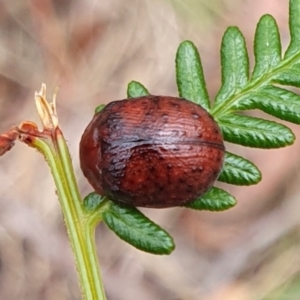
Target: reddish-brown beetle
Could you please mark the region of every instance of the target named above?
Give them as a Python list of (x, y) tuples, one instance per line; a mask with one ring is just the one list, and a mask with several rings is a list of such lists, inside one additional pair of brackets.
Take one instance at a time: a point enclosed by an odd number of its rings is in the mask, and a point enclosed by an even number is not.
[(120, 204), (158, 208), (184, 205), (201, 196), (211, 187), (221, 171), (224, 155), (224, 146), (220, 129), (209, 113), (200, 106), (184, 99), (166, 96), (147, 96), (139, 98), (128, 99), (112, 102), (101, 111), (95, 115), (83, 134), (80, 144), (80, 159), (82, 171), (97, 193), (106, 195), (112, 200)]

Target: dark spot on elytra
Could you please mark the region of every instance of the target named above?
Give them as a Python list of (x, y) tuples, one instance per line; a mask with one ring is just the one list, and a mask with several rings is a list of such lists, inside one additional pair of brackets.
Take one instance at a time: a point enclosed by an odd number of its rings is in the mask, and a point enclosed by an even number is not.
[(191, 194), (192, 190), (190, 187), (186, 187), (185, 190), (185, 192), (189, 194), (190, 192)]
[(141, 102), (141, 105), (146, 108), (148, 106), (148, 102), (147, 99), (143, 99)]
[(149, 170), (152, 174), (153, 173), (157, 170), (156, 169), (152, 164), (150, 167), (149, 165)]
[(181, 106), (177, 103), (172, 101), (170, 101), (170, 105), (174, 108), (178, 110), (180, 107)]
[(201, 166), (193, 166), (192, 168), (192, 172), (202, 172), (203, 171), (203, 167)]
[(186, 183), (186, 178), (180, 177), (179, 177), (178, 181), (181, 183)]
[(113, 130), (119, 130), (120, 128), (118, 124), (113, 124), (112, 127)]
[(193, 114), (191, 114), (194, 119), (198, 119), (202, 117), (198, 114), (193, 112), (191, 113)]

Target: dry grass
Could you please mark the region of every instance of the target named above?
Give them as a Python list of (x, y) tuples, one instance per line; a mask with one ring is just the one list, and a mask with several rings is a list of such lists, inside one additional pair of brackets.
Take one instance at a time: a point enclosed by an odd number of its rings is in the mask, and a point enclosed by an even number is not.
[[(40, 0), (13, 1), (0, 0), (0, 130), (4, 131), (23, 120), (37, 121), (32, 95), (45, 81), (50, 95), (59, 84), (58, 109), (62, 128), (69, 142), (82, 193), (87, 194), (91, 189), (82, 175), (79, 167), (77, 151), (80, 134), (90, 119), (96, 105), (125, 97), (126, 84), (132, 79), (141, 81), (155, 94), (176, 95), (174, 72), (174, 59), (177, 46), (183, 39), (192, 39), (200, 50), (211, 95), (215, 94), (220, 83), (219, 46), (222, 33), (228, 25), (238, 25), (245, 34), (247, 41), (251, 45), (256, 22), (263, 13), (272, 13), (279, 22), (284, 46), (288, 43), (287, 16), (287, 1), (277, 0), (238, 1), (234, 0), (187, 1), (171, 0), (84, 1)], [(221, 213), (196, 212), (181, 209), (145, 210), (145, 213), (171, 232), (177, 244), (175, 252), (169, 257), (152, 256), (138, 251), (123, 243), (102, 225), (97, 232), (99, 256), (109, 300), (126, 300), (130, 299), (151, 300), (181, 299), (188, 300), (257, 300), (269, 296), (268, 300), (279, 295), (280, 288), (290, 282), (292, 287), (299, 281), (300, 216), (299, 181), (300, 145), (299, 141), (292, 147), (278, 150), (264, 151), (227, 146), (256, 162), (263, 172), (263, 182), (256, 186), (239, 188), (226, 186), (239, 200), (238, 206), (230, 211)], [(52, 180), (42, 157), (23, 145), (18, 145), (0, 161), (0, 300), (29, 299), (80, 299), (76, 274)], [(286, 293), (287, 297), (278, 299), (299, 299)], [(299, 136), (300, 130), (295, 126), (295, 132)]]

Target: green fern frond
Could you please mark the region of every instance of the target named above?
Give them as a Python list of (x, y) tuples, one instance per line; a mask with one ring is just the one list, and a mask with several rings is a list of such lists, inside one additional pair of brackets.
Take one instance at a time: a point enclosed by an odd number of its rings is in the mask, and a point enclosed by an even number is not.
[[(253, 109), (258, 109), (268, 114), (291, 123), (300, 124), (300, 96), (278, 85), (288, 85), (300, 88), (300, 0), (290, 0), (289, 21), (291, 41), (283, 57), (279, 31), (276, 21), (270, 14), (262, 16), (257, 25), (254, 41), (254, 48), (255, 62), (252, 73), (249, 67), (249, 58), (244, 36), (237, 27), (229, 27), (224, 34), (221, 46), (221, 66), (222, 70), (221, 87), (212, 105), (209, 99), (200, 56), (192, 41), (185, 41), (180, 44), (176, 56), (176, 76), (179, 96), (190, 100), (208, 110), (219, 124), (225, 141), (249, 147), (262, 148), (279, 148), (293, 144), (295, 137), (293, 133), (287, 126), (273, 121), (242, 115), (241, 111)], [(223, 169), (218, 180), (231, 184), (240, 185), (248, 185), (255, 184), (261, 180), (261, 174), (256, 166), (244, 158), (227, 152)], [(222, 204), (222, 196), (225, 200), (223, 190), (214, 190), (209, 194), (209, 205), (204, 205), (199, 199), (189, 206), (198, 209), (218, 210), (226, 207), (227, 200)], [(149, 92), (141, 84), (140, 95), (144, 95)], [(137, 82), (129, 84), (128, 90), (133, 88)], [(131, 96), (136, 95), (139, 93), (131, 93)]]

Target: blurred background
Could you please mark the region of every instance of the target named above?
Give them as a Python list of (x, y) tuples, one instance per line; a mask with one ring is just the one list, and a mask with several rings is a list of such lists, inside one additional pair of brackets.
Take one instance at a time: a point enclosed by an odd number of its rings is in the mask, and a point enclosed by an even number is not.
[[(187, 39), (193, 40), (200, 52), (210, 95), (214, 97), (220, 85), (220, 70), (219, 49), (222, 35), (228, 25), (237, 25), (244, 33), (252, 62), (252, 49), (255, 26), (262, 14), (269, 13), (276, 17), (280, 30), (284, 50), (289, 42), (288, 21), (288, 1), (276, 0), (126, 0), (72, 0), (30, 0), (18, 1), (0, 0), (0, 133), (25, 120), (39, 122), (33, 99), (34, 92), (40, 88), (42, 82), (47, 83), (48, 99), (52, 96), (56, 86), (60, 87), (58, 98), (58, 110), (61, 126), (68, 141), (81, 191), (84, 196), (92, 190), (79, 169), (78, 146), (81, 134), (90, 120), (97, 105), (126, 97), (126, 84), (132, 80), (140, 81), (154, 94), (177, 96), (174, 62), (176, 50), (180, 42)], [(169, 256), (155, 256), (138, 251), (120, 240), (103, 225), (97, 229), (97, 247), (108, 300), (259, 300), (300, 300), (300, 154), (300, 144), (298, 140), (292, 147), (267, 151), (227, 145), (228, 149), (255, 162), (262, 172), (263, 180), (258, 185), (249, 187), (221, 186), (238, 198), (238, 206), (223, 213), (200, 212), (179, 208), (158, 210), (143, 209), (144, 213), (170, 232), (175, 239), (177, 249)], [(73, 259), (55, 192), (55, 188), (47, 166), (40, 154), (18, 142), (15, 148), (0, 159), (0, 300), (42, 299), (81, 300)], [(300, 127), (291, 126), (299, 138)], [(259, 112), (250, 112), (258, 116)]]

